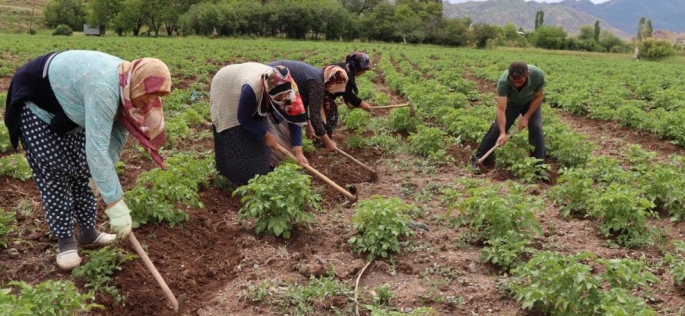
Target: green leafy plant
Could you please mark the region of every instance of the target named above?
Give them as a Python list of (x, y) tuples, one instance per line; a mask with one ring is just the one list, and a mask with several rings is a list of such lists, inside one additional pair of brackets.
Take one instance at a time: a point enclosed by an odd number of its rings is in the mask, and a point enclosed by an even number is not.
[(410, 144), (412, 151), (417, 154), (425, 157), (430, 155), (432, 153), (445, 149), (447, 141), (447, 134), (439, 129), (434, 127), (419, 126), (417, 133), (409, 135), (408, 140)]
[(73, 32), (73, 31), (69, 26), (64, 24), (61, 24), (57, 26), (52, 34), (53, 36), (57, 35), (58, 36), (72, 36)]
[[(640, 299), (630, 295), (629, 291), (641, 287), (649, 287), (650, 283), (655, 283), (660, 280), (649, 272), (644, 262), (630, 259), (613, 259), (607, 260), (599, 259), (593, 254), (585, 252), (570, 256), (545, 251), (537, 253), (524, 265), (516, 267), (511, 273), (518, 279), (512, 286), (516, 300), (521, 301), (524, 309), (539, 311), (547, 314), (562, 315), (605, 315), (607, 311), (615, 311), (625, 308), (635, 313), (615, 315), (651, 315), (653, 311), (645, 304), (639, 304)], [(604, 266), (603, 272), (594, 274), (595, 269), (590, 264), (593, 260), (597, 263)], [(609, 290), (605, 289), (602, 284), (608, 284)], [(623, 305), (626, 302), (631, 302), (630, 306)]]
[(406, 108), (393, 109), (388, 116), (388, 124), (392, 131), (399, 132), (413, 132), (417, 131), (417, 129), (421, 122), (418, 118), (410, 116), (410, 109)]
[(356, 235), (351, 237), (348, 242), (354, 249), (356, 253), (368, 253), (367, 259), (372, 260), (377, 257), (387, 258), (391, 252), (400, 252), (400, 237), (414, 234), (409, 227), (410, 217), (406, 214), (409, 210), (417, 208), (413, 205), (404, 204), (400, 199), (395, 197), (387, 198), (377, 195), (373, 196), (360, 202), (355, 207), (355, 213), (352, 219), (352, 224), (357, 231)]
[(405, 313), (394, 311), (384, 307), (378, 307), (371, 305), (364, 306), (371, 312), (370, 316), (414, 316), (431, 315), (436, 313), (435, 310), (429, 307), (420, 307), (413, 309), (409, 312)]
[(513, 232), (525, 239), (531, 239), (542, 232), (535, 213), (535, 209), (543, 209), (543, 202), (538, 198), (524, 194), (525, 187), (511, 181), (506, 183), (467, 189), (468, 197), (458, 204), (460, 212), (460, 222), (468, 225), (478, 241), (492, 240), (498, 237), (505, 237)]
[(15, 212), (7, 212), (0, 207), (0, 245), (7, 248), (8, 243), (6, 239), (8, 235), (12, 232), (17, 230), (19, 228), (15, 224)]
[(481, 252), (480, 259), (483, 262), (489, 262), (500, 267), (506, 271), (508, 271), (523, 261), (523, 255), (532, 252), (526, 246), (530, 241), (528, 236), (521, 236), (518, 234), (511, 232), (495, 238), (490, 238), (484, 242), (486, 245)]
[(136, 182), (136, 187), (126, 193), (126, 202), (131, 209), (134, 222), (133, 227), (149, 222), (167, 222), (172, 227), (179, 223), (188, 219), (188, 213), (183, 209), (187, 206), (200, 208), (204, 205), (199, 201), (198, 190), (200, 185), (207, 186), (211, 175), (215, 172), (212, 161), (206, 158), (202, 159), (195, 155), (185, 154), (178, 154), (164, 160), (168, 170), (164, 171), (158, 168), (140, 174)]
[(354, 109), (356, 110), (347, 111), (344, 117), (341, 112), (341, 120), (344, 126), (358, 133), (362, 133), (367, 129), (367, 125), (370, 117), (370, 113), (359, 109)]
[(95, 308), (105, 309), (102, 305), (91, 303), (95, 300), (93, 291), (86, 294), (81, 294), (72, 281), (59, 281), (47, 280), (35, 286), (21, 281), (10, 281), (7, 285), (19, 288), (18, 289), (19, 294), (13, 296), (11, 288), (0, 288), (0, 308), (2, 315), (45, 315), (68, 316), (81, 314), (83, 312), (87, 312)]
[(11, 146), (10, 140), (9, 137), (9, 132), (3, 122), (0, 122), (0, 153), (6, 152)]
[(241, 201), (243, 205), (239, 211), (239, 217), (242, 219), (257, 218), (256, 229), (257, 234), (267, 233), (288, 239), (295, 224), (313, 221), (314, 216), (304, 210), (306, 206), (316, 210), (320, 210), (320, 196), (311, 191), (311, 177), (300, 172), (297, 165), (290, 163), (283, 163), (266, 175), (258, 175), (249, 180), (248, 184), (240, 187), (234, 191), (233, 196), (238, 194), (242, 196)]
[(511, 171), (517, 178), (526, 183), (534, 183), (540, 180), (546, 180), (548, 181), (552, 179), (547, 179), (550, 168), (550, 164), (540, 163), (543, 160), (532, 157), (526, 157), (513, 163), (507, 167), (507, 170)]
[(32, 172), (28, 163), (26, 159), (23, 154), (14, 154), (0, 158), (0, 175), (7, 175), (14, 178), (22, 181), (26, 181), (32, 177)]
[(111, 284), (114, 273), (121, 270), (121, 265), (138, 257), (135, 255), (129, 254), (125, 254), (121, 248), (107, 246), (94, 251), (85, 251), (88, 257), (88, 261), (84, 264), (74, 269), (71, 274), (75, 277), (80, 279), (86, 282), (84, 286), (97, 292), (103, 292), (111, 295), (115, 302), (123, 304), (126, 298), (119, 294), (116, 286)]
[(642, 191), (627, 185), (621, 184), (611, 184), (605, 190), (593, 191), (589, 196), (588, 204), (594, 216), (601, 219), (600, 230), (606, 237), (616, 237), (616, 242), (620, 245), (628, 247), (639, 245), (651, 245), (653, 242), (648, 231), (646, 217), (655, 215), (652, 211), (648, 211), (654, 207), (654, 203), (642, 197)]

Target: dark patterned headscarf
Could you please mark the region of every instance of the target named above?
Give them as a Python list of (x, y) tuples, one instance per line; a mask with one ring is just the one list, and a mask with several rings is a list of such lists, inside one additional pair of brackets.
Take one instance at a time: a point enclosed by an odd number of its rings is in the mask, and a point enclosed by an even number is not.
[[(286, 67), (280, 65), (271, 69), (262, 75), (261, 81), (265, 95), (262, 102), (258, 107), (258, 111), (259, 115), (264, 116), (276, 110), (287, 122), (299, 125), (305, 125), (307, 120), (306, 115), (306, 111), (303, 102), (299, 93), (298, 88), (289, 71)], [(281, 101), (277, 100), (277, 96), (288, 93), (287, 99)]]
[(355, 72), (360, 71), (365, 71), (370, 69), (370, 60), (368, 55), (364, 53), (360, 52), (354, 52), (346, 56), (346, 62), (349, 68)]

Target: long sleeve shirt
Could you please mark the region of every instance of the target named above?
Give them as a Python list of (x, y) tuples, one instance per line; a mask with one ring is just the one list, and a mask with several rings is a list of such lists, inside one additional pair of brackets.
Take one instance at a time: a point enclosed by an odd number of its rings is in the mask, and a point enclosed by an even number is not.
[[(267, 118), (266, 117), (255, 115), (255, 106), (257, 102), (254, 91), (250, 85), (244, 84), (241, 89), (241, 92), (238, 103), (238, 111), (237, 115), (238, 121), (242, 127), (248, 131), (256, 140), (263, 140), (268, 128), (266, 124), (260, 123)], [(288, 123), (291, 141), (291, 146), (302, 146), (302, 128), (296, 124)]]
[[(51, 87), (57, 99), (68, 117), (80, 127), (71, 132), (86, 132), (86, 154), (88, 166), (92, 177), (102, 196), (105, 203), (110, 204), (122, 198), (124, 194), (123, 189), (114, 168), (116, 163), (119, 159), (128, 134), (124, 127), (116, 121), (118, 116), (120, 105), (120, 89), (118, 71), (118, 67), (123, 60), (117, 57), (94, 51), (66, 51), (55, 56), (50, 65), (48, 71)], [(31, 102), (25, 102), (31, 111), (48, 124), (52, 121), (52, 114), (41, 109)]]

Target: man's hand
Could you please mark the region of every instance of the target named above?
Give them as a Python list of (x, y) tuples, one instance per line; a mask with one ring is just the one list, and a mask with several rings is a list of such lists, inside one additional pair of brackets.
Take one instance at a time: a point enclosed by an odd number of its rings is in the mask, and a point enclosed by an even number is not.
[(130, 215), (130, 210), (124, 202), (122, 197), (118, 202), (109, 205), (105, 211), (110, 220), (110, 228), (117, 233), (118, 237), (122, 239), (127, 238), (131, 231), (132, 227), (132, 219)]
[(501, 133), (498, 138), (496, 142), (497, 147), (498, 146), (501, 146), (505, 144), (508, 139), (506, 133)]
[(279, 144), (277, 138), (272, 134), (268, 132), (267, 132), (264, 137), (265, 142), (268, 147), (274, 150), (278, 151), (278, 146)]
[(527, 127), (529, 122), (529, 118), (524, 115), (522, 116), (521, 116), (519, 120), (518, 129), (521, 130)]

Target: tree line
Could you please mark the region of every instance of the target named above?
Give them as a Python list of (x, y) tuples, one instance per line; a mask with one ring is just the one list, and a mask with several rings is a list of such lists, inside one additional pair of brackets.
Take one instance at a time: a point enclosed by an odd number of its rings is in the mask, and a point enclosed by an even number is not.
[[(441, 0), (313, 0), (50, 0), (44, 11), (47, 27), (66, 25), (79, 31), (85, 23), (92, 26), (99, 26), (103, 32), (112, 31), (119, 35), (185, 36), (189, 35), (212, 36), (284, 37), (294, 39), (357, 40), (432, 44), (455, 46), (473, 46), (481, 48), (489, 46), (534, 46), (543, 48), (625, 53), (633, 50), (633, 44), (622, 40), (609, 31), (601, 30), (599, 20), (593, 25), (582, 26), (577, 36), (569, 37), (564, 28), (544, 25), (544, 11), (538, 10), (535, 16), (535, 30), (527, 32), (512, 23), (502, 26), (474, 22), (469, 18), (454, 19), (445, 17)], [(637, 39), (641, 41), (651, 36), (651, 22), (641, 18)]]

